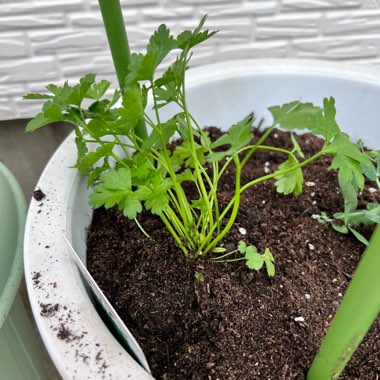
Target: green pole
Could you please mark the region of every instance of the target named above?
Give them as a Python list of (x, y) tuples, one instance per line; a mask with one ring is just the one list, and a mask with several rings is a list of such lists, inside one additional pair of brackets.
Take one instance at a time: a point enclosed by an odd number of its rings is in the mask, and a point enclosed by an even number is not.
[(373, 233), (370, 243), (363, 255), (339, 308), (326, 335), (307, 375), (307, 380), (318, 380), (337, 379), (347, 363), (380, 312), (380, 226), (378, 226)]
[[(101, 13), (109, 44), (114, 65), (120, 88), (123, 92), (125, 76), (127, 76), (128, 72), (127, 68), (129, 63), (130, 52), (128, 40), (121, 8), (119, 0), (98, 0)], [(144, 120), (141, 120), (137, 125), (135, 129), (136, 135), (144, 140), (147, 136), (146, 126)]]

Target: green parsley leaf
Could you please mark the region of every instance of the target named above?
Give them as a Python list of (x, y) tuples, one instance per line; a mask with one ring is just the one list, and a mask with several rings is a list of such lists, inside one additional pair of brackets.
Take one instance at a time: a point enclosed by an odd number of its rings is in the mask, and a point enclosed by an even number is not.
[(41, 112), (37, 114), (35, 118), (34, 118), (28, 122), (26, 128), (26, 132), (32, 132), (41, 127), (49, 124), (53, 122), (51, 119), (45, 117), (43, 112)]
[(306, 157), (304, 155), (304, 154), (295, 137), (294, 134), (291, 134), (291, 138), (293, 145), (293, 153), (296, 153), (302, 158)]
[(138, 84), (132, 84), (125, 87), (123, 95), (122, 103), (123, 107), (119, 109), (119, 111), (121, 118), (120, 122), (122, 123), (123, 133), (125, 134), (136, 126), (139, 121), (143, 119), (144, 115), (144, 108), (142, 100), (141, 92), (140, 88)]
[(177, 36), (177, 43), (179, 48), (183, 50), (189, 50), (193, 47), (203, 42), (218, 32), (216, 31), (210, 32), (207, 30), (200, 32), (208, 16), (206, 15), (202, 17), (202, 18), (198, 26), (192, 32), (188, 30), (184, 31)]
[(268, 248), (265, 248), (265, 250), (263, 254), (263, 258), (266, 266), (267, 273), (269, 277), (273, 277), (275, 275), (274, 258), (271, 252)]
[(145, 203), (145, 207), (153, 213), (151, 214), (160, 215), (165, 210), (169, 203), (169, 196), (167, 192), (173, 185), (172, 179), (167, 178), (163, 178), (157, 173), (151, 180), (148, 186), (143, 187), (145, 191), (144, 195)]
[[(279, 175), (275, 177), (276, 181), (275, 184), (277, 192), (287, 195), (292, 193), (296, 196), (302, 194), (303, 184), (303, 174), (301, 168), (296, 169), (288, 172), (284, 174)], [(278, 171), (289, 169), (293, 167), (298, 164), (297, 160), (293, 155), (289, 155), (287, 160), (282, 163), (278, 168)]]
[[(328, 142), (335, 136), (339, 133), (340, 133), (340, 130), (336, 122), (335, 118), (336, 114), (335, 103), (335, 99), (332, 97), (328, 98), (330, 99), (325, 98), (323, 102), (323, 106), (324, 116), (325, 123), (322, 124), (323, 130), (319, 132), (325, 137), (326, 141)], [(316, 133), (318, 132), (313, 132)]]
[(23, 96), (24, 101), (25, 100), (37, 100), (50, 99), (54, 96), (51, 95), (38, 93), (29, 93)]
[(341, 191), (344, 198), (345, 206), (345, 223), (348, 223), (348, 214), (356, 209), (358, 201), (357, 198), (358, 191), (363, 189), (364, 185), (363, 165), (369, 168), (372, 164), (368, 156), (358, 148), (357, 144), (351, 142), (348, 135), (341, 132), (335, 136), (332, 142), (326, 148), (325, 152), (335, 155), (330, 167), (338, 171), (338, 179)]
[[(149, 59), (152, 61), (152, 73), (167, 55), (169, 52), (177, 47), (177, 43), (171, 34), (169, 29), (163, 24), (161, 24), (151, 37), (149, 43), (147, 47), (147, 56), (153, 57)], [(153, 80), (153, 75), (151, 79)]]
[(229, 145), (229, 149), (221, 152), (213, 152), (207, 156), (207, 161), (212, 162), (217, 162), (228, 156), (232, 156), (234, 154), (240, 149), (245, 146), (249, 144), (252, 138), (252, 125), (254, 118), (253, 114), (251, 114), (245, 118), (232, 126), (227, 132), (210, 145), (212, 149), (214, 149), (222, 146)]
[(79, 84), (75, 85), (71, 90), (71, 92), (67, 99), (68, 104), (72, 104), (77, 106), (79, 107), (84, 99), (87, 95), (87, 93), (90, 88), (95, 82), (96, 75), (94, 74), (88, 74), (83, 77), (80, 80)]
[(245, 242), (243, 241), (239, 241), (238, 246), (238, 251), (241, 253), (245, 253), (247, 248), (247, 246)]
[(103, 96), (109, 87), (110, 86), (110, 82), (106, 80), (101, 80), (101, 81), (97, 83), (93, 83), (91, 87), (88, 88), (86, 93), (86, 97), (99, 101)]
[(348, 228), (353, 235), (362, 243), (367, 246), (369, 245), (369, 241), (361, 234), (353, 228), (349, 226)]
[(259, 254), (255, 246), (248, 246), (245, 251), (245, 256), (246, 264), (249, 269), (253, 269), (259, 271), (262, 267), (264, 263), (264, 259), (262, 255)]
[(132, 179), (130, 170), (123, 168), (118, 169), (110, 169), (101, 173), (100, 176), (100, 183), (94, 187), (94, 192), (90, 196), (90, 204), (97, 208), (104, 205), (107, 209), (116, 205), (122, 210), (124, 215), (131, 219), (136, 218), (137, 214), (142, 211), (142, 207), (141, 200), (143, 200), (145, 195), (143, 191), (133, 191), (132, 186)]
[[(367, 203), (367, 209), (357, 209), (349, 213), (348, 216), (347, 224), (351, 226), (355, 226), (356, 227), (362, 225), (367, 226), (373, 224), (380, 224), (380, 205), (375, 203)], [(334, 213), (334, 218), (338, 220), (344, 220), (344, 213)]]
[(198, 282), (203, 283), (205, 279), (204, 280), (204, 275), (200, 272), (195, 272), (195, 278)]
[[(94, 165), (101, 159), (111, 156), (115, 143), (111, 142), (107, 143), (104, 143), (95, 150), (88, 153), (78, 155), (77, 162), (75, 166), (80, 172), (81, 174), (86, 175), (90, 174), (94, 169)], [(88, 152), (86, 151), (82, 148), (84, 152)], [(77, 142), (78, 147), (79, 142)]]
[(274, 125), (279, 125), (283, 128), (290, 131), (297, 129), (299, 130), (306, 129), (313, 131), (323, 122), (323, 116), (321, 108), (313, 105), (312, 103), (302, 103), (298, 101), (293, 101), (295, 102), (288, 103), (281, 106), (273, 106), (268, 109), (271, 113), (274, 121)]
[(335, 120), (335, 116), (336, 112), (335, 107), (335, 101), (331, 96), (330, 99), (324, 98), (324, 107), (323, 109), (310, 103), (302, 103), (298, 101), (285, 104), (281, 106), (275, 106), (268, 108), (272, 115), (275, 125), (279, 125), (283, 128), (290, 131), (306, 129), (315, 134), (324, 136), (328, 143), (333, 137), (340, 132), (339, 128)]
[(157, 130), (152, 130), (148, 138), (144, 141), (142, 145), (142, 149), (148, 152), (153, 148), (154, 149), (162, 148), (163, 144), (166, 145), (177, 130), (176, 119), (174, 117), (161, 124), (161, 133)]

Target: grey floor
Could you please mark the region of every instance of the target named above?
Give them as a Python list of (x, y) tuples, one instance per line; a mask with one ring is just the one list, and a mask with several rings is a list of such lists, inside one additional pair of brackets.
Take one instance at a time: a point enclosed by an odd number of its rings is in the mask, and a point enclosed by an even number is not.
[[(44, 167), (55, 150), (71, 130), (69, 126), (60, 124), (48, 126), (32, 133), (25, 133), (25, 127), (28, 120), (18, 120), (14, 121), (0, 121), (0, 161), (6, 165), (13, 173), (18, 180), (24, 192), (28, 204), (39, 177)], [(39, 342), (39, 344), (44, 353), (47, 375), (49, 380), (58, 380), (60, 378), (43, 346), (36, 328), (36, 338)], [(34, 323), (32, 314), (30, 310), (25, 283), (22, 282), (20, 290), (30, 318)]]
[(32, 133), (26, 133), (25, 128), (28, 120), (17, 120), (13, 121), (0, 121), (0, 160), (11, 170), (18, 180), (25, 194), (27, 200), (29, 200), (34, 189), (36, 183), (43, 169), (50, 157), (70, 131), (70, 127), (62, 124), (50, 125), (40, 129)]

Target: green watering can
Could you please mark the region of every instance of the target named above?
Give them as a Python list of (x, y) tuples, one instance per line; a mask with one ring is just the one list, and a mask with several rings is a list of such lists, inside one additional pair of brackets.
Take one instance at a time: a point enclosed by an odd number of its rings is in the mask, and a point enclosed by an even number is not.
[(23, 274), (23, 248), (24, 226), (26, 215), (26, 204), (24, 196), (16, 180), (10, 171), (0, 162), (0, 379), (13, 380), (35, 380), (45, 379), (41, 349), (38, 345), (33, 327), (18, 291)]

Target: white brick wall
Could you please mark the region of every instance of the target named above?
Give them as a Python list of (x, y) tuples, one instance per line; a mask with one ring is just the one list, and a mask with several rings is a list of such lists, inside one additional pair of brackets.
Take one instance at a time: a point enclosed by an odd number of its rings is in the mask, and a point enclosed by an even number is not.
[[(370, 65), (380, 65), (380, 0), (162, 0), (121, 0), (131, 48), (140, 50), (145, 46), (150, 35), (159, 24), (164, 22), (176, 33), (184, 28), (195, 26), (201, 16), (207, 13), (209, 17), (207, 25), (210, 29), (219, 29), (220, 33), (195, 52), (192, 66), (227, 60), (250, 58), (292, 57), (352, 61)], [(65, 79), (74, 80), (88, 72), (96, 72), (101, 76), (116, 81), (113, 72), (113, 66), (103, 28), (97, 0), (0, 0), (0, 120), (29, 117), (34, 115), (39, 106), (39, 102), (21, 101), (22, 95), (29, 91), (41, 91), (47, 82), (62, 83)]]

